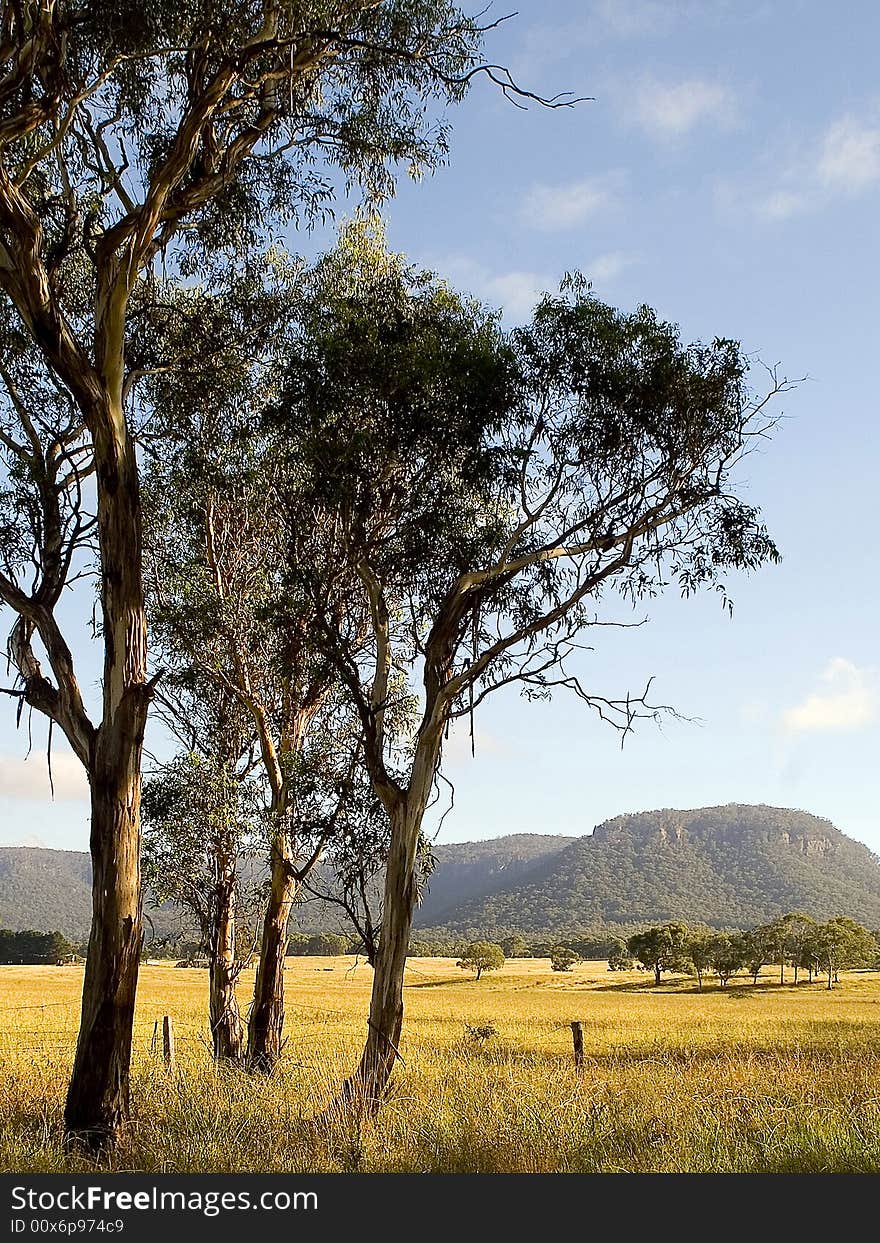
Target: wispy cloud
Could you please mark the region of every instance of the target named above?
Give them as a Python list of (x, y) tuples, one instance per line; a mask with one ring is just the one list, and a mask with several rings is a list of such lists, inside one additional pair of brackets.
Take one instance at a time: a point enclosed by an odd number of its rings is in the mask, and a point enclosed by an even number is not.
[(821, 675), (821, 687), (806, 696), (802, 701), (782, 713), (783, 728), (792, 733), (857, 731), (871, 725), (876, 720), (878, 701), (876, 676), (873, 671), (859, 667), (842, 657), (836, 657), (830, 661)]
[(860, 118), (850, 113), (829, 123), (820, 133), (778, 162), (783, 170), (775, 176), (776, 184), (769, 192), (762, 190), (754, 195), (755, 210), (759, 216), (772, 221), (786, 220), (805, 213), (825, 208), (838, 198), (857, 196), (880, 184), (880, 120), (876, 113)]
[(560, 231), (576, 227), (607, 205), (611, 196), (610, 180), (606, 178), (593, 178), (553, 185), (535, 184), (527, 191), (520, 210), (520, 220), (528, 227), (543, 231)]
[[(484, 263), (462, 255), (446, 256), (431, 263), (438, 271), (442, 271), (453, 286), (471, 294), (502, 311), (506, 321), (513, 324), (526, 321), (543, 295), (558, 289), (560, 276), (529, 269), (494, 270)], [(586, 277), (600, 286), (612, 283), (625, 270), (639, 262), (638, 256), (630, 252), (615, 251), (601, 254), (579, 266)]]
[(635, 89), (624, 109), (629, 118), (651, 136), (666, 139), (680, 138), (700, 125), (710, 125), (716, 128), (730, 128), (738, 122), (739, 111), (737, 98), (732, 90), (723, 84), (698, 78), (663, 84), (655, 79), (644, 79)]
[(529, 318), (532, 310), (543, 294), (558, 285), (558, 280), (546, 273), (524, 269), (494, 270), (485, 264), (463, 255), (446, 256), (431, 262), (455, 287), (469, 293), (502, 310), (506, 319), (515, 324)]
[[(685, 23), (692, 30), (696, 24), (715, 26), (725, 16), (723, 11), (707, 4), (705, 0), (582, 0), (579, 4), (570, 6), (577, 16), (565, 21), (545, 21), (525, 28), (521, 36), (521, 48), (516, 58), (517, 70), (540, 68), (604, 44), (623, 43), (669, 36)], [(740, 25), (743, 19), (742, 14), (736, 14)]]
[[(52, 798), (46, 756), (33, 754), (27, 759), (0, 753), (0, 796), (28, 801), (43, 802)], [(88, 800), (88, 786), (82, 765), (70, 752), (53, 751), (52, 763), (55, 800), (61, 802)]]
[(818, 180), (832, 191), (850, 194), (859, 192), (880, 179), (880, 126), (865, 124), (852, 115), (848, 115), (831, 124), (826, 130), (822, 140), (817, 169)]
[(583, 267), (586, 275), (591, 279), (600, 283), (611, 282), (624, 271), (638, 262), (638, 257), (631, 252), (615, 251), (599, 255)]
[(472, 740), (470, 730), (470, 722), (465, 718), (460, 718), (452, 727), (444, 747), (444, 756), (447, 761), (454, 763), (468, 761), (473, 757), (502, 756), (509, 754), (510, 746), (494, 734), (480, 728), (475, 728)]

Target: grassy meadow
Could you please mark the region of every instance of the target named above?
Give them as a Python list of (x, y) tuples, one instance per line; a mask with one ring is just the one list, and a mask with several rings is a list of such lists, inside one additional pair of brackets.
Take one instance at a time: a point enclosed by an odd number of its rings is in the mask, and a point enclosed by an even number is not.
[[(143, 967), (136, 1020), (132, 1083), (134, 1122), (112, 1161), (116, 1169), (164, 1172), (256, 1171), (325, 1172), (879, 1172), (880, 1159), (880, 973), (848, 973), (830, 994), (822, 983), (778, 986), (767, 969), (756, 987), (744, 978), (697, 994), (694, 980), (671, 978), (655, 989), (645, 973), (607, 973), (604, 963), (582, 963), (570, 973), (552, 973), (546, 960), (517, 960), (477, 982), (447, 959), (410, 959), (404, 1039), (391, 1097), (376, 1121), (354, 1133), (318, 1131), (309, 1121), (357, 1058), (363, 1037), (371, 971), (349, 959), (288, 959), (286, 1061), (270, 1079), (212, 1065), (206, 1023), (207, 971), (160, 965)], [(0, 1169), (25, 1172), (83, 1170), (82, 1159), (65, 1156), (60, 1145), (63, 1099), (75, 1043), (81, 968), (0, 966)], [(153, 1041), (155, 1021), (171, 1014), (177, 1042), (177, 1066), (168, 1072)], [(576, 1018), (584, 1025), (585, 1067), (574, 1069), (569, 1023)], [(498, 1033), (481, 1043), (466, 1031), (487, 1023)], [(245, 1005), (253, 978), (247, 973), (240, 989)]]

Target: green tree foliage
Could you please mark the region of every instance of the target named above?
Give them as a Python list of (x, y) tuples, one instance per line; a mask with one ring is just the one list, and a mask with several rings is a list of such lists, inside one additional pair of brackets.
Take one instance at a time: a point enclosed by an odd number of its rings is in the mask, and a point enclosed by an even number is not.
[(633, 966), (633, 959), (627, 947), (626, 942), (618, 938), (614, 940), (613, 944), (608, 952), (608, 966), (610, 970), (631, 970)]
[(686, 955), (691, 964), (697, 977), (699, 992), (703, 987), (703, 976), (713, 965), (713, 935), (703, 930), (695, 930), (687, 940)]
[(688, 953), (690, 937), (690, 931), (686, 924), (674, 921), (663, 925), (650, 928), (629, 938), (626, 943), (629, 953), (647, 968), (654, 971), (656, 985), (660, 985), (662, 972), (684, 972), (689, 969), (690, 963)]
[(42, 932), (33, 930), (13, 931), (0, 928), (0, 963), (9, 964), (53, 964), (69, 957), (73, 951), (73, 945), (59, 932)]
[(521, 934), (515, 933), (501, 939), (500, 943), (505, 954), (506, 958), (522, 958), (531, 956), (531, 951), (524, 937)]
[(355, 949), (351, 938), (337, 933), (324, 932), (315, 934), (292, 933), (288, 941), (287, 954), (291, 956), (340, 956), (352, 953)]
[(477, 941), (469, 945), (456, 965), (463, 970), (473, 971), (479, 981), (483, 972), (496, 971), (503, 967), (505, 960), (505, 955), (501, 946), (495, 943), (482, 941)]
[(878, 946), (873, 934), (850, 918), (838, 917), (819, 925), (815, 931), (815, 950), (817, 959), (827, 976), (827, 988), (831, 991), (837, 973), (842, 969), (873, 965), (877, 958)]
[(552, 971), (561, 972), (566, 972), (571, 971), (574, 965), (580, 961), (580, 956), (576, 951), (569, 947), (564, 945), (556, 945), (551, 948), (550, 955), (550, 963)]
[(748, 954), (748, 943), (742, 934), (719, 934), (712, 935), (709, 941), (709, 964), (717, 975), (722, 988), (726, 986), (730, 978), (746, 965)]
[(808, 970), (815, 959), (816, 923), (810, 916), (799, 912), (789, 912), (782, 917), (786, 953), (794, 973), (794, 983), (797, 984), (800, 970), (804, 968)]

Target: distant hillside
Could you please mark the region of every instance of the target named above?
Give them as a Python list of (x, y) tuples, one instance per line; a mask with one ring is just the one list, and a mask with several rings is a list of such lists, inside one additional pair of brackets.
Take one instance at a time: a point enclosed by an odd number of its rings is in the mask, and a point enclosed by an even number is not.
[(433, 849), (438, 864), (430, 879), (417, 916), (417, 924), (422, 925), (442, 922), (444, 912), (453, 906), (522, 881), (532, 874), (537, 865), (558, 854), (577, 839), (571, 836), (527, 834), (518, 834), (482, 841), (439, 845)]
[[(89, 856), (83, 852), (72, 852), (33, 847), (0, 847), (0, 928), (59, 930), (72, 939), (81, 939), (88, 935), (91, 906)], [(505, 837), (490, 841), (439, 846), (435, 850), (437, 865), (420, 912), (421, 922), (438, 920), (453, 903), (481, 896), (508, 879), (523, 879), (538, 862), (567, 846), (575, 838), (523, 834)], [(294, 908), (293, 926), (309, 932), (343, 928), (338, 908), (313, 899)], [(172, 908), (146, 907), (157, 936), (180, 930), (181, 919)]]
[[(460, 936), (500, 934), (513, 931), (536, 934), (627, 927), (676, 918), (722, 927), (751, 926), (789, 910), (803, 910), (821, 919), (844, 913), (875, 929), (880, 928), (880, 861), (869, 849), (844, 835), (828, 821), (801, 811), (736, 804), (688, 811), (665, 810), (620, 816), (599, 825), (590, 836), (515, 835), (484, 841), (436, 846), (437, 866), (416, 917), (416, 928)], [(87, 935), (90, 908), (88, 855), (30, 847), (0, 848), (0, 927), (57, 930), (77, 940)], [(338, 909), (313, 900), (295, 908), (293, 926), (309, 932), (342, 929)], [(180, 930), (180, 917), (175, 910), (147, 908), (157, 935)]]
[(91, 878), (90, 860), (86, 853), (35, 847), (0, 847), (0, 926), (14, 930), (31, 929), (60, 931), (75, 941), (88, 934), (91, 906)]
[[(91, 914), (91, 869), (89, 855), (84, 852), (64, 851), (40, 847), (0, 847), (0, 927), (16, 930), (31, 929), (60, 932), (76, 942), (88, 936)], [(181, 922), (178, 913), (172, 908), (159, 909), (148, 907), (147, 912), (159, 937), (177, 931)]]
[(597, 827), (591, 836), (578, 838), (563, 850), (547, 857), (524, 879), (500, 885), (481, 898), (467, 900), (448, 909), (437, 925), (457, 935), (506, 931), (540, 932), (637, 924), (677, 918), (721, 927), (750, 926), (788, 910), (803, 910), (820, 919), (844, 913), (873, 928), (880, 928), (880, 861), (867, 847), (845, 836), (828, 821), (801, 811), (735, 804), (687, 811), (665, 810), (619, 816)]

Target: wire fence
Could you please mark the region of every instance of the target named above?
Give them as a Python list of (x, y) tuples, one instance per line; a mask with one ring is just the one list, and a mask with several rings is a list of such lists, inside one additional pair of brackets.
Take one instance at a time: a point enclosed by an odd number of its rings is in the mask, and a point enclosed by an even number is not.
[[(79, 999), (66, 1001), (4, 1005), (0, 1009), (0, 1065), (23, 1060), (72, 1061), (76, 1051), (80, 1014)], [(316, 1007), (285, 1001), (285, 1059), (301, 1065), (301, 1056), (327, 1052), (328, 1048), (342, 1047), (358, 1034), (359, 1024), (351, 1012), (326, 1006)], [(190, 1013), (176, 1017), (168, 1008), (150, 1018), (135, 1017), (132, 1030), (132, 1052), (134, 1057), (154, 1057), (161, 1062), (167, 1058), (163, 1043), (163, 1020), (170, 1017), (176, 1061), (189, 1060), (197, 1056), (213, 1060), (212, 1034), (208, 1021), (194, 1022)], [(247, 1010), (242, 1013), (242, 1023), (247, 1026)], [(40, 1024), (39, 1019), (45, 1013), (46, 1024)], [(70, 1021), (61, 1026), (64, 1017)]]

